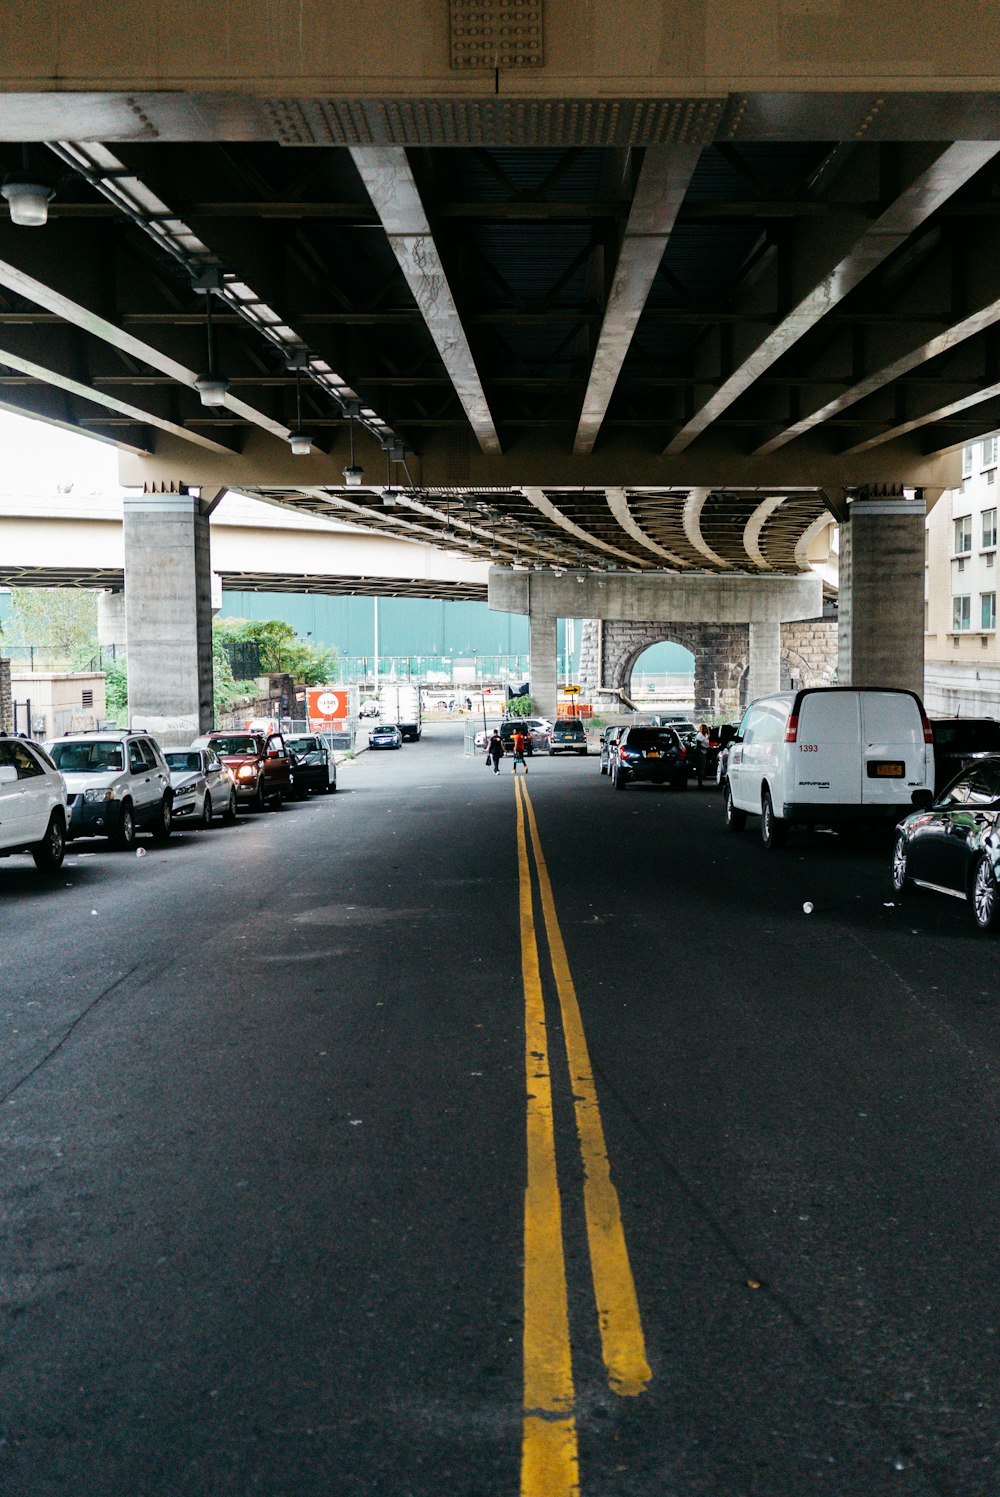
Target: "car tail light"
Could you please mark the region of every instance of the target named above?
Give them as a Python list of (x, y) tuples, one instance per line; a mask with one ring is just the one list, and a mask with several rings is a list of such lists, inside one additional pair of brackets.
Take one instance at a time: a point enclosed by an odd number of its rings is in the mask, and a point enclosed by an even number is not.
[(788, 720), (784, 741), (788, 743), (794, 744), (797, 740), (798, 723), (799, 719), (797, 714), (791, 714)]
[(624, 746), (620, 746), (618, 751), (620, 760), (624, 762), (629, 758), (628, 751)]
[(679, 751), (679, 758), (682, 760), (686, 759), (686, 748), (682, 745)]
[(923, 735), (925, 744), (933, 743), (933, 733), (931, 724), (926, 715), (922, 711), (921, 716)]

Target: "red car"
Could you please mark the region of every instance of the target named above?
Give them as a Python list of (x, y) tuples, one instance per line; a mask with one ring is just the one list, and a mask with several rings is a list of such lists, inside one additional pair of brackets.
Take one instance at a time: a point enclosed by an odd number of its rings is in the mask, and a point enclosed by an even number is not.
[(219, 731), (203, 735), (194, 740), (192, 747), (212, 749), (233, 773), (238, 802), (260, 811), (266, 803), (277, 807), (293, 793), (291, 759), (282, 735), (278, 733), (265, 734), (256, 732)]

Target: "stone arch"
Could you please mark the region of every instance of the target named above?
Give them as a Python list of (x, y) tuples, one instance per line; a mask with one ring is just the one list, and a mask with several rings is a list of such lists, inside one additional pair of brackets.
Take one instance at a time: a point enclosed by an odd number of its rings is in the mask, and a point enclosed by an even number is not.
[(741, 681), (744, 695), (749, 649), (748, 625), (695, 624), (665, 621), (610, 620), (602, 622), (586, 621), (583, 628), (580, 667), (581, 687), (598, 710), (616, 710), (625, 705), (622, 694), (627, 694), (635, 664), (648, 647), (663, 642), (678, 643), (691, 652), (695, 659), (694, 710), (699, 715), (728, 718), (739, 711)]

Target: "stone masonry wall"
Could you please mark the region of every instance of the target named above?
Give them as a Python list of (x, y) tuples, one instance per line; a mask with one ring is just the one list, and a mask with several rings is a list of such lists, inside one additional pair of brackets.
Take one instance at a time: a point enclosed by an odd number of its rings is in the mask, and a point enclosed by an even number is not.
[[(617, 690), (628, 690), (634, 665), (645, 649), (662, 641), (677, 642), (695, 656), (694, 713), (719, 721), (736, 719), (746, 704), (746, 685), (749, 651), (749, 633), (747, 625), (677, 624), (657, 622), (605, 621), (602, 634), (597, 620), (583, 621), (580, 662), (580, 686), (598, 711), (620, 709), (623, 705)], [(818, 619), (781, 625), (781, 681), (783, 687), (829, 685), (835, 678), (837, 662), (837, 621)], [(603, 658), (597, 658), (603, 637)]]
[(11, 665), (9, 659), (0, 658), (0, 731), (12, 732), (13, 726), (11, 673)]

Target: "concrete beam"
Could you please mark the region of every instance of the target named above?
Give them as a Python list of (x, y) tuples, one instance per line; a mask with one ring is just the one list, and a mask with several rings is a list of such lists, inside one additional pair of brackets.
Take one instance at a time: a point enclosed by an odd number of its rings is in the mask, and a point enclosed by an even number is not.
[(660, 146), (647, 148), (641, 168), (608, 299), (586, 391), (573, 450), (579, 456), (592, 451), (631, 342), (693, 174), (701, 154), (701, 146)]
[(486, 454), (500, 454), (500, 442), (459, 313), (450, 288), (405, 151), (399, 148), (355, 147), (350, 154), (382, 222), (390, 244), (482, 449)]
[(775, 623), (820, 617), (823, 605), (822, 579), (817, 575), (748, 577), (659, 573), (611, 573), (524, 571), (491, 568), (489, 576), (489, 606), (493, 611), (555, 617), (705, 623)]

